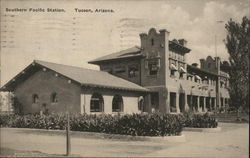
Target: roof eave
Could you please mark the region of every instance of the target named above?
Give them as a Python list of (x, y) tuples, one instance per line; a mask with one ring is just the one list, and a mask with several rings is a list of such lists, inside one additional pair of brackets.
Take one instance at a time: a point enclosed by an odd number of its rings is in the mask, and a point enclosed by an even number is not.
[(95, 88), (105, 88), (118, 90), (131, 91), (139, 92), (143, 92), (146, 93), (151, 91), (147, 89), (146, 88), (144, 89), (138, 89), (134, 88), (136, 89), (128, 88), (118, 87), (108, 86), (104, 85), (106, 86), (103, 85), (91, 84), (82, 83), (81, 86), (87, 86)]
[(101, 64), (105, 62), (115, 61), (125, 59), (138, 58), (142, 58), (143, 56), (141, 53), (140, 55), (132, 56), (123, 57), (119, 58), (106, 59), (102, 60), (94, 60), (87, 62), (90, 64), (97, 64), (95, 65)]
[(216, 76), (220, 76), (218, 74), (211, 72), (207, 71), (203, 69), (198, 68), (191, 65), (186, 65), (189, 67), (195, 69), (199, 71), (201, 71), (208, 74)]

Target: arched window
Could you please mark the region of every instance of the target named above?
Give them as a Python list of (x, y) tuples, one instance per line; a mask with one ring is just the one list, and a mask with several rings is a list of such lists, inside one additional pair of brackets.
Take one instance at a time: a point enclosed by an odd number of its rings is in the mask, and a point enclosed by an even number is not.
[(51, 102), (53, 103), (57, 103), (58, 101), (57, 93), (52, 93), (51, 96)]
[(112, 112), (122, 112), (123, 110), (123, 100), (121, 95), (116, 95), (118, 94), (114, 95), (112, 103)]
[(104, 102), (103, 97), (101, 94), (97, 93), (93, 93), (92, 98), (91, 96), (90, 107), (90, 112), (103, 112), (104, 107), (102, 106), (104, 106)]
[(38, 103), (39, 102), (39, 98), (37, 94), (33, 94), (32, 97), (32, 102), (34, 103)]
[(151, 44), (153, 47), (154, 43), (154, 39), (151, 39)]
[(138, 100), (138, 110), (143, 111), (144, 111), (144, 99), (141, 95)]

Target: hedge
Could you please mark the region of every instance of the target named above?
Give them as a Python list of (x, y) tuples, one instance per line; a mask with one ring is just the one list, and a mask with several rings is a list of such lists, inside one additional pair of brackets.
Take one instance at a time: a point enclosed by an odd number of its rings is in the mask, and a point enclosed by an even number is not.
[[(96, 132), (114, 134), (118, 134), (138, 136), (161, 136), (180, 135), (183, 127), (210, 128), (217, 127), (217, 121), (212, 117), (207, 114), (203, 115), (199, 114), (143, 114), (121, 115), (117, 115), (113, 116), (108, 114), (94, 115), (90, 115), (86, 114), (82, 115), (78, 114), (71, 114), (70, 119), (71, 131), (81, 131)], [(67, 118), (65, 114), (54, 114), (46, 115), (31, 114), (22, 116), (18, 115), (4, 115), (0, 116), (0, 125), (3, 127), (27, 128), (50, 129), (64, 129), (67, 122)]]
[(216, 128), (218, 126), (218, 122), (215, 117), (212, 116), (207, 113), (203, 114), (184, 113), (183, 116), (184, 117), (183, 122), (183, 127), (200, 128)]
[[(98, 115), (79, 115), (75, 114), (70, 116), (71, 131), (80, 131), (97, 132), (114, 134), (118, 134), (138, 136), (159, 136), (180, 135), (182, 130), (181, 117), (178, 115), (167, 114), (163, 115), (153, 114), (145, 114), (119, 115), (114, 116), (106, 114)], [(0, 125), (4, 127), (29, 128), (48, 129), (65, 129), (66, 121), (66, 114), (54, 114), (46, 115), (30, 114), (22, 116), (16, 115), (10, 115), (0, 116)]]

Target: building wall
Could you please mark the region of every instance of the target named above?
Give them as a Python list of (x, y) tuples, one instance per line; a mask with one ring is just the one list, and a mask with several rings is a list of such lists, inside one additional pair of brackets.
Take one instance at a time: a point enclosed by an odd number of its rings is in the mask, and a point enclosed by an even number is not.
[[(184, 39), (169, 41), (169, 32), (165, 30), (161, 30), (158, 32), (153, 28), (147, 33), (140, 33), (141, 45), (141, 52), (143, 56), (140, 60), (140, 77), (136, 78), (133, 80), (127, 77), (128, 71), (118, 74), (112, 73), (115, 75), (138, 84), (149, 89), (151, 93), (145, 97), (145, 103), (147, 104), (146, 111), (150, 112), (155, 111), (165, 113), (171, 112), (170, 103), (175, 103), (177, 113), (181, 112), (179, 105), (184, 106), (184, 110), (193, 110), (194, 106), (197, 106), (197, 110), (201, 112), (210, 109), (212, 104), (213, 108), (216, 104), (218, 109), (221, 105), (221, 100), (224, 104), (225, 99), (229, 99), (228, 89), (227, 91), (228, 83), (228, 75), (220, 71), (220, 58), (216, 57), (214, 60), (210, 55), (205, 59), (200, 59), (201, 69), (197, 68), (194, 72), (187, 66), (186, 59), (186, 55), (182, 46), (186, 47), (186, 42)], [(128, 59), (130, 60), (118, 61), (110, 61), (109, 63), (100, 65), (101, 70), (105, 71), (120, 65), (128, 65), (136, 60)], [(156, 69), (156, 73), (150, 73), (152, 68)], [(170, 94), (175, 97), (175, 101), (171, 100)], [(201, 79), (197, 79), (196, 75), (202, 75)], [(174, 76), (173, 71), (172, 63), (175, 67)], [(183, 74), (183, 69), (187, 72)], [(221, 86), (222, 81), (225, 84)], [(138, 63), (137, 59), (136, 63)], [(110, 99), (108, 99), (110, 103)]]
[[(165, 31), (161, 30), (158, 34), (155, 29), (150, 29), (148, 33), (149, 34), (144, 33), (140, 35), (142, 52), (143, 56), (145, 56), (146, 57), (141, 60), (141, 85), (145, 87), (159, 86), (160, 85), (164, 87), (166, 83), (165, 84), (166, 64), (166, 50), (168, 50), (168, 33)], [(157, 74), (153, 75), (150, 75), (150, 71), (152, 63), (154, 63), (155, 61), (157, 69)]]
[[(124, 59), (122, 60), (117, 60), (113, 61), (105, 62), (100, 65), (100, 70), (102, 71), (106, 71), (116, 76), (127, 80), (131, 82), (135, 83), (139, 85), (141, 84), (140, 81), (141, 81), (140, 72), (141, 71), (140, 64), (140, 60), (138, 59)], [(133, 69), (131, 68), (136, 68), (137, 70), (134, 75), (129, 75), (129, 70)]]
[[(64, 77), (59, 75), (56, 77), (54, 72), (47, 70), (46, 71), (40, 70), (31, 76), (26, 80), (22, 83), (18, 85), (14, 92), (15, 95), (23, 106), (23, 113), (39, 113), (43, 108), (43, 104), (46, 104), (46, 109), (47, 107), (49, 112), (66, 112), (67, 109), (72, 112), (80, 112), (80, 95), (81, 91), (80, 86), (72, 81), (71, 83), (68, 83), (68, 79)], [(51, 103), (51, 93), (57, 93), (58, 103)], [(39, 98), (38, 103), (33, 103), (32, 95), (37, 94)]]
[[(98, 114), (102, 113), (111, 114), (115, 114), (118, 112), (113, 112), (112, 109), (112, 104), (114, 95), (121, 95), (123, 100), (123, 111), (120, 113), (126, 114), (139, 113), (141, 112), (138, 107), (138, 103), (140, 95), (141, 96), (145, 96), (145, 93), (142, 93), (130, 91), (117, 90), (111, 89), (93, 88), (87, 87), (83, 87), (81, 91), (81, 113), (85, 113), (92, 114), (96, 113)], [(90, 110), (90, 106), (91, 98), (92, 96), (95, 92), (101, 94), (103, 98), (104, 102), (104, 108), (103, 112), (91, 112)]]
[[(215, 77), (208, 74), (207, 73), (208, 81), (203, 81), (204, 77), (202, 80), (195, 81), (194, 75), (192, 78), (188, 77), (186, 73), (183, 73), (183, 77), (180, 76), (181, 72), (181, 67), (187, 72), (186, 54), (181, 51), (169, 48), (169, 32), (165, 31), (161, 31), (158, 34), (154, 29), (150, 29), (148, 34), (140, 34), (141, 42), (142, 52), (146, 58), (142, 59), (141, 64), (141, 80), (142, 86), (143, 86), (151, 90), (151, 92), (155, 92), (159, 95), (158, 99), (159, 101), (157, 106), (151, 108), (156, 108), (156, 111), (167, 113), (171, 112), (170, 109), (170, 94), (174, 93), (176, 97), (175, 100), (176, 112), (179, 113), (180, 111), (180, 106), (178, 105), (184, 104), (184, 109), (187, 110), (192, 109), (194, 105), (198, 107), (198, 112), (206, 111), (211, 108), (211, 104), (212, 100), (217, 102), (219, 106), (221, 105), (220, 101), (229, 98), (228, 91), (224, 88), (218, 87), (221, 77), (213, 78)], [(215, 59), (209, 56), (205, 61), (201, 60), (201, 69), (203, 69), (213, 73), (220, 74), (219, 64), (220, 62), (219, 58)], [(158, 58), (160, 62), (158, 71), (157, 75), (153, 76), (148, 75), (149, 68), (146, 62), (154, 58)], [(174, 73), (174, 75), (171, 74), (171, 64), (175, 65), (177, 69)], [(196, 100), (188, 104), (187, 97), (190, 96)], [(152, 46), (151, 40), (154, 39), (154, 43)], [(216, 101), (215, 98), (219, 98)], [(176, 40), (177, 43), (181, 44)], [(180, 100), (178, 99), (182, 96)], [(152, 93), (151, 99), (153, 95)]]

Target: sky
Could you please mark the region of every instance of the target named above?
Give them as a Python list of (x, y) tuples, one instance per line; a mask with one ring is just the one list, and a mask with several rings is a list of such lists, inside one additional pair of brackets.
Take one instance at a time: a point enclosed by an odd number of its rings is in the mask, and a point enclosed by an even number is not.
[[(140, 33), (147, 33), (150, 28), (156, 28), (156, 30), (165, 29), (170, 32), (170, 40), (185, 38), (188, 42), (186, 46), (192, 50), (187, 57), (187, 64), (199, 63), (199, 59), (205, 58), (209, 55), (214, 57), (216, 55), (215, 50), (215, 42), (217, 46), (217, 56), (220, 56), (222, 60), (227, 60), (228, 56), (223, 40), (226, 36), (225, 25), (230, 18), (237, 22), (241, 22), (243, 16), (249, 17), (249, 11), (250, 5), (247, 0), (159, 0), (155, 1), (151, 0), (143, 0), (137, 1), (133, 0), (125, 1), (121, 0), (117, 1), (108, 0), (84, 1), (70, 0), (72, 1), (56, 0), (52, 1), (42, 0), (7, 0), (0, 0), (1, 2), (1, 66), (1, 86), (22, 70), (34, 60), (41, 60), (69, 65), (84, 67), (98, 70), (97, 66), (86, 63), (101, 56), (116, 52), (136, 45), (140, 46)], [(113, 13), (97, 13), (94, 9), (104, 9), (113, 10)], [(51, 8), (64, 9), (65, 12), (46, 12), (47, 8)], [(12, 12), (6, 11), (6, 8), (11, 9), (29, 9), (25, 12)], [(94, 13), (86, 12), (76, 12), (74, 8), (83, 9), (91, 9)], [(29, 11), (30, 7), (34, 10), (44, 9), (45, 12), (34, 11)], [(216, 21), (222, 21), (220, 24)]]

